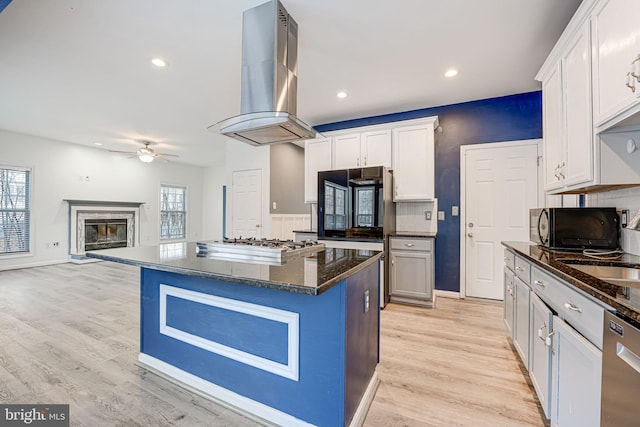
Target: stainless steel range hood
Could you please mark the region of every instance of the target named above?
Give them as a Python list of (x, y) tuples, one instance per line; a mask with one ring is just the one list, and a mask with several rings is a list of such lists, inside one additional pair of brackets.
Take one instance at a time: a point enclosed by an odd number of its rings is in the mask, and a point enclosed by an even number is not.
[(273, 0), (243, 12), (242, 55), (241, 105), (241, 115), (220, 122), (220, 132), (227, 136), (256, 146), (281, 142), (292, 142), (316, 137), (317, 133), (314, 129), (296, 117), (297, 103), (297, 43), (298, 25), (278, 0)]

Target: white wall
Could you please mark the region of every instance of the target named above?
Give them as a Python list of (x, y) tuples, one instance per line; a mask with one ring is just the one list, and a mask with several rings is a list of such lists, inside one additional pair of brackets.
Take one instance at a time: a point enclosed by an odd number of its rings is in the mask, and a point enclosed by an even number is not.
[[(32, 254), (28, 256), (0, 256), (0, 269), (32, 266), (66, 261), (68, 257), (68, 206), (62, 199), (110, 201), (145, 202), (141, 210), (140, 240), (142, 245), (155, 245), (159, 243), (159, 191), (161, 183), (186, 185), (188, 189), (188, 207), (187, 240), (194, 241), (203, 238), (203, 168), (156, 161), (150, 164), (144, 164), (136, 159), (127, 159), (122, 154), (110, 153), (104, 150), (4, 131), (0, 131), (0, 164), (32, 168)], [(58, 248), (51, 246), (52, 242), (61, 242)], [(208, 175), (217, 176), (214, 171)]]
[(262, 201), (261, 206), (263, 207), (261, 223), (262, 229), (262, 237), (270, 238), (270, 223), (269, 218), (270, 212), (269, 206), (270, 194), (270, 146), (257, 147), (240, 141), (229, 139), (226, 146), (226, 158), (227, 174), (226, 178), (227, 186), (227, 237), (240, 237), (238, 236), (232, 236), (232, 213), (233, 209), (232, 202), (232, 177), (234, 171), (242, 171), (258, 169), (262, 171)]

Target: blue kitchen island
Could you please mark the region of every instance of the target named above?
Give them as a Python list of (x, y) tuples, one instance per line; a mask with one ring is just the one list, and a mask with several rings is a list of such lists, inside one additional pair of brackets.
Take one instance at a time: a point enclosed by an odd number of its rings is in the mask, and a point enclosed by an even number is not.
[(304, 425), (330, 426), (361, 425), (377, 388), (376, 366), (379, 360), (379, 252), (366, 250), (326, 249), (289, 258), (278, 264), (215, 258), (196, 254), (196, 243), (176, 243), (158, 246), (110, 249), (88, 252), (86, 256), (141, 267), (141, 287), (140, 364), (256, 419), (287, 426)]

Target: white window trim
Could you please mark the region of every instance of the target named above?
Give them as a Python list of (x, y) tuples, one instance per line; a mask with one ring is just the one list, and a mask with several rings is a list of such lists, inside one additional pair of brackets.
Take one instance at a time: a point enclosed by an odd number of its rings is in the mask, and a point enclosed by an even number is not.
[[(189, 194), (190, 190), (188, 185), (176, 183), (161, 182), (158, 189), (158, 197), (159, 195), (158, 204), (158, 238), (160, 243), (185, 242), (188, 240), (187, 238), (189, 234)], [(184, 209), (185, 217), (185, 232), (183, 238), (165, 239), (162, 238), (162, 225), (161, 221), (162, 205), (162, 187), (177, 187), (185, 189), (185, 211)]]
[(29, 172), (29, 227), (29, 250), (24, 252), (0, 252), (0, 259), (12, 259), (30, 257), (35, 256), (34, 245), (34, 177), (35, 175), (33, 167), (18, 166), (0, 163), (0, 169), (9, 169)]

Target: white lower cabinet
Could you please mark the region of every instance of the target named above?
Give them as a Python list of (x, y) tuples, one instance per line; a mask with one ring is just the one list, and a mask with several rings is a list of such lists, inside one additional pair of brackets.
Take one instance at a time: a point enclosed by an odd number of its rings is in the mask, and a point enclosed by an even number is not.
[(600, 426), (602, 352), (558, 317), (553, 317), (553, 323), (554, 333), (553, 384), (553, 394), (556, 400), (553, 406), (551, 426), (557, 427), (595, 427)]
[(434, 270), (433, 249), (434, 238), (419, 238), (421, 239), (392, 237), (389, 239), (390, 245), (390, 286), (389, 293), (391, 301), (430, 306), (433, 305)]
[[(602, 330), (604, 310), (613, 308), (590, 297), (549, 271), (545, 270), (519, 255), (515, 257), (515, 263), (505, 254), (504, 283), (505, 287), (504, 320), (511, 336), (514, 347), (528, 371), (534, 388), (546, 417), (551, 419), (551, 427), (579, 427), (598, 426), (600, 422), (602, 363)], [(531, 287), (525, 282), (529, 276)], [(511, 327), (509, 319), (514, 319)], [(511, 264), (516, 267), (511, 271)]]
[(503, 319), (509, 335), (513, 339), (513, 331), (515, 307), (515, 299), (514, 276), (514, 272), (505, 266), (504, 271), (504, 300)]
[(515, 319), (513, 339), (514, 346), (518, 352), (525, 367), (529, 368), (529, 349), (530, 327), (530, 287), (518, 277), (514, 277), (514, 284), (516, 296), (515, 299)]
[(551, 417), (551, 407), (552, 341), (554, 333), (553, 330), (553, 312), (535, 293), (531, 293), (531, 326), (530, 349), (529, 372), (532, 383), (537, 394), (541, 405), (547, 418)]

